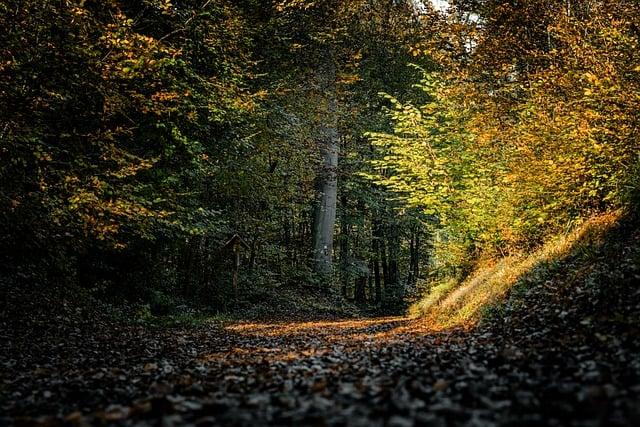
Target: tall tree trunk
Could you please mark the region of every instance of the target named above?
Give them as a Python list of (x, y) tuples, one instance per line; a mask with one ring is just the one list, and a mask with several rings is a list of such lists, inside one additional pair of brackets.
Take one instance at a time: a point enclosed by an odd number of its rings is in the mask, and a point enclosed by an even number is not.
[(380, 271), (380, 258), (379, 241), (374, 237), (373, 246), (373, 269), (375, 285), (375, 302), (379, 304), (382, 298), (382, 287)]
[(381, 232), (381, 227), (379, 221), (374, 219), (373, 230), (373, 239), (372, 237), (373, 245), (372, 251), (373, 253), (373, 269), (375, 284), (375, 301), (378, 305), (382, 299), (382, 282), (380, 272), (380, 263), (381, 253), (380, 246), (382, 237)]
[[(361, 304), (366, 302), (366, 290), (367, 278), (369, 274), (368, 266), (366, 262), (358, 257), (356, 261), (357, 273), (356, 280), (354, 286), (354, 301)], [(360, 240), (362, 231), (362, 227), (358, 227), (355, 236), (354, 247), (356, 253), (360, 246)], [(359, 205), (359, 212), (363, 212), (365, 206)]]
[(251, 240), (250, 248), (250, 252), (248, 270), (252, 272), (253, 272), (255, 266), (257, 254), (257, 250), (259, 238), (256, 232), (256, 236)]
[(317, 89), (320, 93), (319, 99), (325, 100), (326, 106), (322, 111), (324, 118), (318, 129), (318, 144), (323, 163), (317, 179), (318, 198), (314, 213), (313, 252), (313, 259), (316, 272), (323, 275), (329, 275), (332, 271), (332, 260), (334, 229), (336, 217), (337, 193), (337, 173), (339, 149), (339, 137), (337, 127), (337, 103), (335, 89), (336, 70), (330, 49), (327, 49), (326, 62), (317, 70), (316, 77)]
[(390, 281), (390, 277), (386, 251), (386, 245), (384, 240), (380, 240), (379, 245), (381, 256), (383, 276), (384, 286), (385, 288), (389, 285)]
[(417, 227), (416, 231), (414, 247), (414, 252), (415, 256), (414, 261), (413, 270), (414, 286), (418, 280), (420, 271), (419, 267), (420, 261), (420, 229)]
[(388, 265), (388, 281), (385, 281), (385, 296), (384, 301), (386, 306), (394, 311), (399, 308), (402, 302), (403, 294), (402, 284), (400, 282), (399, 266), (400, 244), (400, 239), (398, 225), (393, 222), (386, 227), (386, 238), (388, 245), (387, 263)]
[(413, 276), (414, 268), (414, 254), (415, 250), (414, 241), (414, 233), (412, 232), (411, 234), (409, 244), (410, 242), (409, 253), (409, 270), (407, 276), (406, 287), (409, 288), (412, 286), (414, 280)]
[(398, 265), (399, 246), (395, 240), (391, 240), (389, 247), (389, 257), (388, 261), (389, 273), (389, 285), (394, 287), (398, 287), (400, 282), (399, 268)]
[(349, 251), (348, 247), (349, 239), (349, 225), (347, 219), (347, 205), (348, 201), (346, 196), (344, 194), (341, 198), (342, 213), (341, 216), (340, 248), (341, 266), (341, 274), (340, 274), (342, 290), (342, 296), (346, 298), (348, 291), (349, 275), (348, 271), (349, 263)]
[(418, 226), (414, 226), (411, 231), (410, 246), (409, 271), (407, 277), (407, 288), (411, 287), (416, 285), (417, 283), (419, 272), (420, 248), (420, 230)]
[(373, 257), (372, 257), (369, 262), (369, 274), (367, 278), (367, 293), (366, 297), (368, 301), (373, 301), (374, 299), (374, 286), (373, 288), (374, 283), (373, 281), (374, 261)]
[(354, 301), (360, 304), (366, 302), (366, 296), (365, 289), (367, 281), (367, 276), (360, 276), (356, 278), (354, 293)]

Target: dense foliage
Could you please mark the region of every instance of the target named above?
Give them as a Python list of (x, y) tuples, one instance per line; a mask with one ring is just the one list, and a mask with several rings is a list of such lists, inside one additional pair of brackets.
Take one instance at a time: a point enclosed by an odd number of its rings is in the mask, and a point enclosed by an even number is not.
[(221, 218), (209, 200), (220, 170), (228, 167), (229, 155), (243, 148), (236, 134), (253, 102), (243, 87), (250, 64), (247, 37), (241, 31), (244, 25), (233, 6), (220, 2), (202, 10), (194, 4), (176, 8), (166, 1), (147, 1), (134, 6), (118, 2), (2, 2), (2, 36), (2, 150), (1, 189), (5, 258), (3, 264), (20, 268), (22, 262), (44, 261), (75, 273), (83, 268), (69, 265), (74, 258), (88, 270), (97, 267), (92, 255), (96, 250), (122, 257), (148, 255), (160, 241), (206, 233), (219, 226)]
[[(32, 281), (60, 280), (82, 285), (102, 295), (121, 295), (151, 301), (162, 312), (183, 299), (218, 310), (264, 304), (267, 310), (288, 293), (309, 294), (312, 290), (388, 310), (402, 309), (404, 298), (432, 279), (462, 278), (480, 258), (536, 247), (548, 236), (570, 228), (591, 214), (632, 205), (637, 201), (639, 104), (638, 5), (632, 1), (455, 1), (448, 11), (434, 11), (428, 2), (361, 0), (346, 2), (334, 1), (110, 0), (20, 1), (0, 0), (0, 189), (1, 261), (8, 278)], [(224, 243), (236, 233), (244, 240), (239, 270), (240, 295), (233, 291), (235, 259)], [(317, 268), (317, 251), (324, 248), (331, 277)], [(319, 222), (319, 212), (332, 211)]]
[[(637, 203), (639, 154), (638, 129), (639, 59), (638, 4), (624, 1), (603, 2), (535, 1), (519, 2), (481, 2), (456, 4), (454, 24), (445, 25), (438, 42), (415, 47), (420, 54), (436, 52), (442, 63), (438, 73), (425, 73), (420, 87), (429, 96), (426, 103), (402, 102), (387, 94), (391, 102), (390, 118), (394, 125), (393, 133), (374, 133), (370, 136), (384, 157), (371, 162), (376, 172), (368, 177), (394, 191), (406, 203), (432, 215), (433, 227), (439, 235), (435, 262), (452, 266), (475, 262), (479, 256), (503, 255), (534, 247), (555, 234), (565, 232), (592, 215)], [(463, 40), (456, 45), (450, 42), (456, 37)]]

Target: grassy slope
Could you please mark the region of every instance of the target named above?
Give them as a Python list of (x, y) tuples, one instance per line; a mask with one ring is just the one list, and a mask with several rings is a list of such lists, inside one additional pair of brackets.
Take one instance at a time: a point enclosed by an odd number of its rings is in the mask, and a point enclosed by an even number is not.
[(475, 273), (459, 284), (452, 282), (444, 283), (431, 289), (427, 295), (411, 307), (411, 314), (425, 317), (438, 328), (458, 326), (469, 326), (477, 323), (484, 315), (501, 316), (512, 307), (524, 303), (525, 296), (534, 286), (542, 287), (550, 294), (593, 292), (592, 297), (598, 300), (597, 294), (608, 291), (619, 294), (620, 288), (626, 286), (625, 293), (635, 286), (631, 292), (637, 292), (637, 286), (632, 283), (640, 281), (640, 243), (635, 220), (623, 217), (622, 213), (609, 213), (588, 220), (569, 234), (556, 237), (531, 254), (512, 256), (486, 263), (478, 268)]

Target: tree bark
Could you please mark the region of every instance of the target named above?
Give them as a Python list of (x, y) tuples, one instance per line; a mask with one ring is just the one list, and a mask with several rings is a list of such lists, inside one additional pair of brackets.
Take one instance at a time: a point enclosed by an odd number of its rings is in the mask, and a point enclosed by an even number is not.
[(342, 296), (346, 298), (347, 297), (349, 276), (348, 272), (349, 262), (349, 250), (348, 246), (349, 238), (349, 226), (347, 220), (347, 205), (348, 201), (346, 196), (342, 195), (341, 200), (342, 211), (341, 220), (340, 245), (341, 269), (341, 275)]
[(386, 288), (389, 285), (390, 281), (389, 267), (388, 266), (386, 251), (386, 245), (385, 240), (381, 240), (379, 243), (379, 247), (380, 249), (382, 266), (383, 276), (384, 287)]
[(374, 240), (374, 261), (373, 267), (375, 286), (375, 302), (379, 304), (382, 298), (382, 287), (380, 271), (380, 265), (379, 256), (380, 258), (378, 241)]
[(356, 279), (354, 291), (354, 302), (361, 304), (366, 302), (366, 296), (365, 289), (367, 281), (366, 275), (361, 277), (357, 277)]
[(409, 270), (407, 276), (406, 287), (409, 288), (411, 287), (413, 283), (414, 261), (414, 234), (412, 231), (409, 241), (410, 246), (409, 249)]
[(400, 242), (398, 225), (394, 223), (389, 223), (386, 228), (386, 238), (388, 251), (387, 256), (388, 281), (385, 281), (385, 290), (384, 305), (395, 311), (402, 304), (403, 292), (402, 285), (400, 281), (399, 266)]
[(380, 271), (380, 226), (376, 220), (374, 226), (372, 242), (373, 246), (372, 250), (373, 254), (373, 270), (375, 285), (375, 302), (379, 304), (382, 299), (382, 287)]
[(419, 272), (420, 250), (420, 231), (418, 226), (414, 226), (411, 231), (410, 244), (410, 250), (409, 271), (407, 277), (407, 288), (409, 288), (416, 285), (418, 280)]
[(337, 103), (335, 90), (336, 68), (332, 61), (331, 52), (327, 52), (326, 61), (318, 70), (316, 74), (317, 90), (321, 92), (319, 98), (325, 100), (326, 104), (323, 112), (324, 118), (318, 129), (318, 143), (322, 161), (322, 165), (317, 177), (318, 198), (314, 213), (313, 256), (315, 271), (323, 275), (330, 275), (332, 271), (333, 239), (336, 216), (337, 194), (337, 173), (339, 149), (339, 136), (337, 126)]
[(420, 242), (421, 244), (420, 237), (420, 231), (418, 228), (416, 231), (414, 247), (414, 252), (415, 256), (414, 260), (413, 271), (414, 285), (417, 284), (420, 272), (420, 267), (419, 269), (420, 261)]
[(370, 273), (367, 279), (367, 292), (366, 299), (369, 301), (374, 301), (374, 278), (373, 274), (374, 268), (374, 261), (373, 257), (372, 257), (369, 262), (369, 271)]

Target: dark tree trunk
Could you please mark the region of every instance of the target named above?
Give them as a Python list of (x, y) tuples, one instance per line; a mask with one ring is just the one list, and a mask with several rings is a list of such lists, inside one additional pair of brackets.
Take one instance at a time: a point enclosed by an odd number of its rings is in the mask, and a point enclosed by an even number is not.
[(374, 262), (373, 258), (372, 258), (369, 263), (369, 274), (367, 278), (367, 300), (372, 301), (374, 298), (373, 276), (374, 266)]
[(416, 284), (419, 278), (420, 268), (419, 270), (420, 258), (420, 231), (416, 230), (415, 238), (414, 251), (415, 258), (414, 259), (413, 269), (414, 285)]
[(380, 242), (378, 234), (378, 231), (374, 229), (373, 246), (372, 250), (373, 252), (373, 274), (375, 285), (375, 302), (379, 304), (382, 298), (382, 287), (380, 271)]
[(414, 234), (412, 233), (409, 240), (410, 247), (409, 248), (409, 267), (408, 271), (406, 284), (407, 288), (411, 287), (414, 279), (413, 278), (413, 272), (414, 244)]
[(412, 228), (410, 240), (410, 248), (409, 265), (409, 269), (407, 277), (407, 286), (408, 288), (416, 285), (418, 278), (419, 273), (420, 243), (419, 228), (416, 226)]
[(365, 288), (366, 286), (367, 280), (366, 276), (362, 276), (357, 278), (355, 283), (354, 296), (354, 301), (357, 303), (362, 303), (366, 302)]
[(382, 267), (383, 275), (383, 279), (384, 287), (386, 288), (390, 282), (390, 275), (389, 268), (387, 260), (386, 247), (385, 241), (381, 239), (379, 246), (380, 250)]
[(389, 309), (395, 311), (401, 306), (404, 293), (400, 282), (399, 265), (400, 245), (399, 230), (397, 224), (391, 223), (386, 228), (386, 238), (388, 245), (388, 257), (387, 261), (388, 277), (388, 281), (385, 281), (384, 296), (384, 305)]
[(348, 202), (347, 198), (344, 194), (341, 198), (342, 212), (341, 219), (340, 246), (341, 268), (340, 276), (341, 280), (341, 288), (342, 296), (346, 298), (348, 293), (349, 273), (348, 275), (349, 259), (349, 226), (347, 220), (347, 206)]
[(257, 255), (257, 251), (258, 243), (259, 238), (257, 236), (251, 241), (250, 250), (249, 263), (248, 267), (249, 271), (253, 271), (255, 264)]
[(399, 260), (400, 244), (398, 232), (398, 228), (395, 224), (389, 225), (389, 234), (388, 239), (389, 249), (388, 258), (389, 280), (389, 284), (393, 286), (398, 286), (400, 280), (399, 274), (399, 270), (398, 266)]

